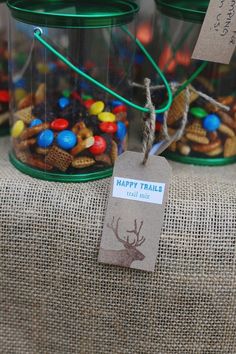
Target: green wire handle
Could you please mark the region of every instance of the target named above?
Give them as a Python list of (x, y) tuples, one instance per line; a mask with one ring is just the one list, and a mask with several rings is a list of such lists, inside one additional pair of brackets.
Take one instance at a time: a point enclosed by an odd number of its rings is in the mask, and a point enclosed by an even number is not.
[[(114, 91), (107, 87), (84, 72), (74, 65), (54, 48), (42, 38), (43, 31), (39, 28), (35, 28), (34, 33), (34, 37), (45, 47), (59, 58), (63, 62), (69, 67), (77, 73), (95, 85), (118, 99), (131, 107), (146, 113), (151, 112), (148, 108), (140, 106), (128, 100)], [(163, 81), (167, 91), (168, 97), (167, 103), (162, 108), (155, 110), (156, 114), (164, 112), (169, 109), (173, 101), (173, 97), (171, 89), (164, 75), (161, 70), (150, 55), (146, 50), (139, 40), (135, 38), (123, 25), (122, 30), (128, 34), (130, 38), (134, 40), (138, 46), (146, 56), (149, 61), (160, 76)]]

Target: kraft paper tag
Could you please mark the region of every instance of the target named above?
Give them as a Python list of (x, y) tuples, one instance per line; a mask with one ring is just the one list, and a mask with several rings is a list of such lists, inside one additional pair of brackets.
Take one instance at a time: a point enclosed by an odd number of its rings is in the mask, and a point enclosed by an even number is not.
[(235, 49), (236, 45), (236, 0), (211, 0), (205, 17), (197, 43), (192, 56), (193, 59), (197, 59), (214, 62), (218, 63), (229, 64)]
[(150, 156), (145, 167), (142, 163), (142, 154), (134, 152), (127, 151), (118, 158), (115, 165), (111, 184), (111, 188), (104, 225), (98, 260), (103, 263), (149, 271), (154, 271), (158, 251), (160, 235), (163, 222), (165, 206), (167, 199), (169, 186), (171, 175), (171, 169), (165, 158), (157, 156)]

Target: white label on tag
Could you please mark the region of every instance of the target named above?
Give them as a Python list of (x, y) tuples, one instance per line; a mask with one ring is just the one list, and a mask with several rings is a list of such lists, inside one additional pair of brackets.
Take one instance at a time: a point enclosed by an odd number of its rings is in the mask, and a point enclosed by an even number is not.
[(226, 64), (229, 64), (230, 61), (235, 49), (236, 43), (236, 0), (211, 0), (204, 20), (198, 40), (193, 53), (192, 58)]
[(165, 183), (157, 183), (139, 180), (130, 179), (119, 177), (114, 177), (113, 187), (113, 191), (112, 195), (113, 197), (126, 199), (156, 204), (162, 204), (165, 190)]

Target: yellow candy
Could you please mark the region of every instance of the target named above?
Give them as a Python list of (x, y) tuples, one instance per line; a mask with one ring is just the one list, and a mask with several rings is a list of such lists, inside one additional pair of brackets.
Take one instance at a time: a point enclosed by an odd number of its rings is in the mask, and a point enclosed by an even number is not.
[(101, 113), (104, 109), (105, 105), (102, 101), (98, 101), (94, 103), (93, 103), (90, 108), (89, 111), (90, 114), (93, 115), (97, 115)]
[(49, 72), (49, 68), (47, 64), (42, 63), (38, 63), (37, 66), (37, 68), (40, 74), (45, 74)]
[(98, 115), (98, 119), (103, 122), (114, 122), (116, 121), (116, 117), (113, 113), (109, 112), (103, 112)]
[(18, 102), (26, 96), (27, 94), (26, 90), (25, 90), (21, 88), (17, 88), (14, 93), (15, 99), (17, 102)]
[(12, 137), (16, 138), (20, 136), (23, 131), (25, 127), (25, 125), (23, 121), (21, 120), (17, 120), (19, 121), (16, 121), (12, 128), (11, 133)]

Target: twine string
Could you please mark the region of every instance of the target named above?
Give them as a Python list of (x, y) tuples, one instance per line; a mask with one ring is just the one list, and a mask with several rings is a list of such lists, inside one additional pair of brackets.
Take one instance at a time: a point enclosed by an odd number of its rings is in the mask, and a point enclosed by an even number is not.
[(145, 78), (144, 81), (144, 86), (146, 90), (146, 103), (145, 107), (149, 108), (149, 113), (145, 114), (144, 119), (144, 123), (143, 144), (143, 149), (144, 157), (142, 162), (144, 166), (145, 165), (146, 165), (149, 155), (151, 149), (155, 138), (155, 128), (156, 118), (155, 107), (152, 102), (151, 95), (150, 85), (151, 81), (149, 78)]

